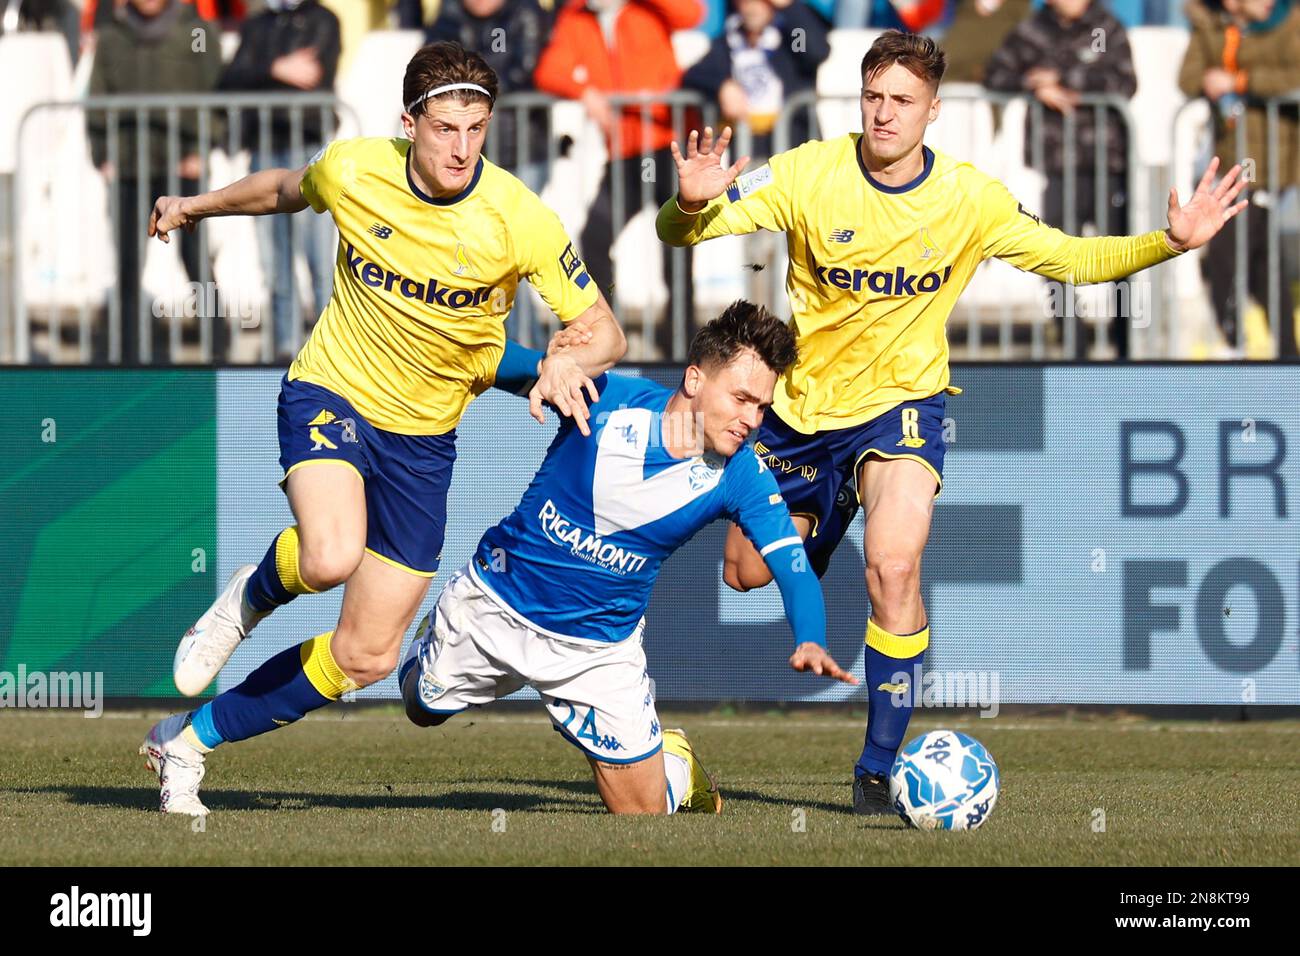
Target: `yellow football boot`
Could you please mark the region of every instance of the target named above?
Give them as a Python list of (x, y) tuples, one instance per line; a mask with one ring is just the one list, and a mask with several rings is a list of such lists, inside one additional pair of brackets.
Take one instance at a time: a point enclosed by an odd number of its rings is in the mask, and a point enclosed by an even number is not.
[(714, 780), (707, 772), (695, 754), (689, 741), (681, 729), (663, 729), (663, 746), (665, 753), (676, 755), (686, 760), (690, 771), (688, 790), (680, 805), (680, 809), (695, 812), (711, 812), (717, 814), (722, 812), (723, 799)]

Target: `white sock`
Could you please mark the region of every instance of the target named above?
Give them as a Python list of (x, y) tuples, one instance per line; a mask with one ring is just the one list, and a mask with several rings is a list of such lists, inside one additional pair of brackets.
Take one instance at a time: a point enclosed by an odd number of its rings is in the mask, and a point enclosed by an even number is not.
[(689, 764), (686, 759), (675, 754), (664, 753), (665, 770), (667, 779), (667, 813), (672, 814), (677, 810), (686, 794), (689, 786), (690, 772)]

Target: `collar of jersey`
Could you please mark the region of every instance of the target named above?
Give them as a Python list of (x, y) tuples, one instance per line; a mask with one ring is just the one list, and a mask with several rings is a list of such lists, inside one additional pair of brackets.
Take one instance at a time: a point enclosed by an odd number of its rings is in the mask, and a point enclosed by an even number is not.
[(411, 151), (408, 147), (405, 160), (405, 168), (408, 185), (411, 191), (416, 197), (429, 204), (440, 206), (452, 205), (468, 197), (477, 185), (483, 169), (484, 161), (482, 156), (479, 157), (474, 173), (470, 181), (464, 189), (455, 195), (444, 198), (435, 198), (430, 196), (418, 187), (411, 176), (410, 163), (410, 155)]
[(907, 183), (897, 186), (891, 186), (880, 183), (872, 177), (865, 164), (861, 149), (861, 137), (855, 144), (855, 152), (860, 170), (867, 181), (878, 190), (886, 193), (895, 194), (906, 192), (918, 186), (927, 178), (931, 171), (934, 163), (934, 152), (928, 147), (923, 145), (923, 169), (915, 178)]

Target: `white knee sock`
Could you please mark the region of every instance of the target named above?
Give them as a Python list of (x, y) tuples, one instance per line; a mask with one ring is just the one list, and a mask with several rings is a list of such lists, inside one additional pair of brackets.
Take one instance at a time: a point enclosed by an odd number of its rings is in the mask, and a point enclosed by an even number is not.
[(667, 814), (676, 812), (687, 792), (689, 786), (690, 770), (687, 760), (679, 755), (664, 753), (664, 761), (667, 780)]

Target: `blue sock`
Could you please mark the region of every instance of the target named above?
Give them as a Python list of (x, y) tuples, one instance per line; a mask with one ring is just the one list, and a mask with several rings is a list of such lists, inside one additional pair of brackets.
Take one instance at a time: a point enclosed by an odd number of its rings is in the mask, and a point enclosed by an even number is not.
[(212, 715), (212, 702), (209, 701), (189, 715), (189, 726), (195, 733), (200, 742), (209, 749), (213, 749), (225, 740), (214, 726)]
[(892, 635), (869, 620), (865, 656), (868, 697), (868, 722), (863, 751), (855, 767), (855, 776), (888, 775), (903, 741), (913, 709), (913, 703), (921, 688), (915, 686), (919, 668), (922, 664), (929, 637), (929, 626), (911, 635)]
[(299, 594), (318, 593), (302, 579), (299, 570), (299, 538), (296, 526), (291, 526), (278, 534), (246, 585), (245, 600), (252, 609), (259, 612), (265, 612), (286, 604)]
[[(331, 631), (288, 649), (265, 662), (236, 687), (221, 694), (196, 712), (191, 725), (203, 743), (242, 740), (270, 731), (298, 720), (307, 713), (331, 703), (356, 686), (335, 663), (329, 649)], [(211, 735), (205, 739), (201, 720), (211, 721)]]

